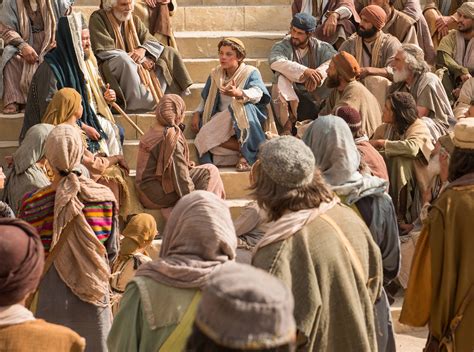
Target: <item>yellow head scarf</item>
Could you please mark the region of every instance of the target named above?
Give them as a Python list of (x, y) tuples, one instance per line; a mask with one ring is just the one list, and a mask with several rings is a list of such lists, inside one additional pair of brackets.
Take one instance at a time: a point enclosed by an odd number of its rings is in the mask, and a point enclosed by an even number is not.
[(132, 255), (138, 250), (144, 248), (150, 244), (158, 232), (156, 222), (153, 216), (143, 213), (133, 217), (124, 230), (122, 234), (124, 237), (121, 242), (121, 246), (119, 254), (119, 258), (123, 260)]
[(70, 119), (72, 115), (76, 113), (79, 109), (82, 103), (82, 99), (80, 94), (76, 90), (72, 88), (63, 88), (56, 92), (48, 106), (42, 120), (43, 123), (47, 123), (55, 125), (58, 125), (65, 122)]

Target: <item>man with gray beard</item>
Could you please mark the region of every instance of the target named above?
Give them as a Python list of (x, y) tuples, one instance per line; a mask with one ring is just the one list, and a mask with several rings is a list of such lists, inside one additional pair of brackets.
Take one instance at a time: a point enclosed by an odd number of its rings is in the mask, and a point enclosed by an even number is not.
[[(161, 92), (181, 95), (187, 91), (192, 81), (182, 59), (177, 51), (173, 48), (162, 45), (148, 30), (140, 19), (132, 14), (134, 7), (134, 0), (103, 0), (101, 9), (96, 11), (91, 15), (89, 24), (92, 48), (98, 60), (100, 70), (106, 82), (116, 91), (118, 103), (124, 107), (126, 111), (141, 112), (151, 111), (155, 107), (157, 98), (154, 92), (161, 87)], [(147, 78), (148, 74), (144, 71), (150, 71), (151, 80)], [(158, 85), (154, 77), (155, 73), (159, 82)]]
[(417, 45), (411, 44), (403, 44), (401, 48), (396, 54), (392, 64), (393, 70), (393, 81), (398, 83), (393, 90), (406, 90), (413, 96), (416, 102), (419, 117), (427, 117), (431, 118), (440, 132), (446, 133), (450, 125), (450, 121), (454, 121), (454, 115), (447, 96), (440, 79), (434, 74), (429, 71), (429, 67), (424, 58), (424, 52)]

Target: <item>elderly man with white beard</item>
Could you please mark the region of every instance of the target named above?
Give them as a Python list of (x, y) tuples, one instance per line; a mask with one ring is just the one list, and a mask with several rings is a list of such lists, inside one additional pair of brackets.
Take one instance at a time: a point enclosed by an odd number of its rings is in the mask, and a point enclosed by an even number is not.
[[(134, 0), (103, 0), (102, 9), (95, 11), (91, 16), (89, 25), (93, 52), (98, 59), (99, 67), (107, 83), (116, 91), (119, 104), (123, 105), (127, 111), (151, 111), (156, 104), (157, 96), (152, 90), (156, 91), (161, 88), (162, 93), (182, 94), (188, 91), (192, 81), (182, 59), (177, 51), (173, 48), (162, 45), (148, 30), (140, 19), (132, 14), (134, 7)], [(151, 81), (147, 76), (145, 70), (150, 71)], [(159, 83), (153, 78), (154, 73), (158, 77)], [(157, 88), (153, 90), (150, 86)]]
[(440, 132), (444, 134), (449, 130), (450, 123), (454, 122), (454, 115), (450, 103), (440, 79), (434, 74), (429, 71), (429, 67), (424, 58), (424, 51), (416, 45), (412, 44), (403, 44), (395, 56), (392, 64), (393, 70), (393, 81), (399, 84), (392, 90), (407, 90), (414, 98), (416, 102), (419, 117), (427, 117), (431, 118)]

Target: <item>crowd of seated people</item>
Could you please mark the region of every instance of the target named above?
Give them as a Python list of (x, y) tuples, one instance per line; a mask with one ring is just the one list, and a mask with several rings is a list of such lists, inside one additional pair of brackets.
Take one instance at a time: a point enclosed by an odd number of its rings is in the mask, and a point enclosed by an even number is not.
[[(209, 72), (196, 107), (185, 104), (193, 83), (174, 36), (172, 16), (178, 5), (175, 0), (102, 0), (99, 8), (86, 18), (66, 0), (4, 0), (1, 5), (0, 36), (5, 45), (0, 62), (0, 95), (3, 114), (24, 114), (19, 146), (0, 168), (0, 350), (11, 351), (397, 351), (390, 306), (396, 294), (406, 290), (400, 321), (411, 326), (428, 326), (427, 350), (474, 350), (471, 328), (474, 323), (474, 272), (469, 261), (474, 245), (470, 215), (474, 207), (474, 2), (459, 0), (428, 2), (422, 11), (418, 0), (294, 0), (287, 34), (275, 42), (267, 54), (272, 82), (265, 82), (259, 69), (245, 60), (252, 48), (239, 37), (221, 37), (215, 49), (219, 64)], [(249, 203), (237, 218), (229, 209), (220, 168), (229, 167), (249, 178)], [(136, 129), (139, 136), (137, 160), (124, 156), (125, 127)], [(129, 116), (143, 113), (150, 127), (143, 132)], [(408, 238), (418, 242), (414, 253), (405, 253), (402, 243)], [(154, 210), (160, 210), (165, 229), (159, 233)], [(130, 175), (131, 161), (137, 171)]]

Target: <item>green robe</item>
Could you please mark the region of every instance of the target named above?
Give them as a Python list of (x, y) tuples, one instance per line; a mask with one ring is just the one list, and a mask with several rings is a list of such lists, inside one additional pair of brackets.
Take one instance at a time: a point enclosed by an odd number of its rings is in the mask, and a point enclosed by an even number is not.
[(119, 351), (140, 352), (158, 351), (180, 322), (198, 289), (185, 289), (172, 287), (159, 283), (152, 279), (145, 277), (135, 277), (128, 285), (120, 303), (120, 308), (115, 318), (107, 340), (107, 345), (110, 352)]
[[(380, 251), (363, 221), (350, 208), (339, 204), (325, 213), (337, 223), (351, 244), (361, 262), (366, 275), (362, 279), (358, 275), (344, 246), (338, 237), (334, 228), (325, 220), (319, 216), (288, 239), (260, 248), (253, 257), (252, 264), (269, 272), (281, 280), (291, 289), (295, 299), (294, 313), (298, 331), (298, 351), (324, 351), (328, 352), (353, 351), (376, 351), (376, 332), (374, 326), (374, 302), (380, 297), (383, 277)], [(369, 278), (369, 283), (363, 281)]]

